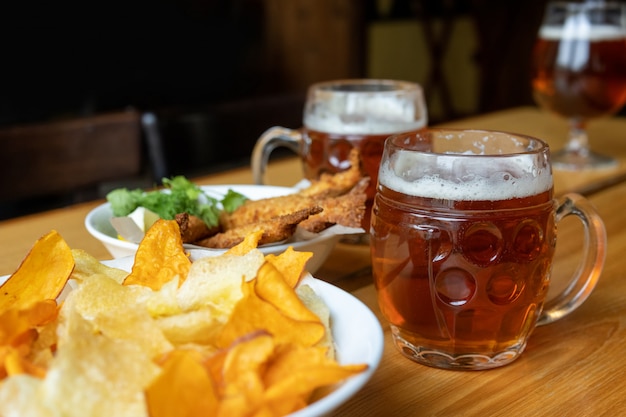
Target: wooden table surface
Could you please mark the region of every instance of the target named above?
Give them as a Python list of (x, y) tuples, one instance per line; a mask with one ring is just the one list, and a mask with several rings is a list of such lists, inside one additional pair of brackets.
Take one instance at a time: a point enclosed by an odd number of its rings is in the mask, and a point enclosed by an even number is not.
[[(611, 118), (593, 122), (590, 127), (591, 145), (599, 151), (619, 157), (622, 163), (616, 169), (594, 172), (555, 172), (555, 190), (558, 195), (572, 191), (584, 193), (600, 212), (608, 231), (608, 252), (604, 271), (597, 287), (588, 300), (575, 312), (555, 323), (537, 328), (531, 337), (526, 350), (518, 360), (502, 368), (486, 371), (468, 372), (440, 370), (417, 364), (401, 356), (392, 345), (389, 328), (380, 315), (372, 282), (368, 247), (360, 245), (338, 244), (316, 276), (350, 291), (377, 314), (385, 331), (385, 352), (379, 368), (365, 387), (336, 412), (341, 416), (500, 416), (570, 416), (623, 415), (626, 411), (626, 215), (626, 119)], [(85, 215), (102, 201), (88, 203), (0, 222), (0, 275), (13, 273), (36, 239), (52, 229), (58, 230), (71, 247), (84, 249), (100, 259), (111, 258), (103, 246), (88, 234), (83, 225)], [(494, 129), (533, 135), (546, 140), (554, 150), (564, 143), (567, 128), (562, 120), (531, 107), (526, 107), (480, 116), (445, 124), (451, 127)], [(576, 221), (565, 221), (560, 225), (554, 269), (554, 284), (572, 272), (581, 256), (580, 227)], [(273, 185), (293, 185), (301, 176), (299, 162), (294, 158), (271, 162), (266, 179)], [(248, 167), (195, 179), (198, 184), (252, 184), (252, 176)]]

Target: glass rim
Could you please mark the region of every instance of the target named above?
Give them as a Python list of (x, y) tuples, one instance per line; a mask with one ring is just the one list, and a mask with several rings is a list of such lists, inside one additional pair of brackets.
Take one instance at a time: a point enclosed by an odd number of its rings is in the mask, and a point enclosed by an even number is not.
[(579, 12), (589, 10), (609, 9), (620, 8), (626, 8), (624, 3), (616, 1), (593, 1), (589, 2), (553, 1), (549, 1), (546, 6), (548, 8), (560, 8), (564, 10), (570, 11), (574, 11)]
[[(313, 84), (309, 88), (310, 92), (318, 92), (331, 93), (339, 95), (351, 95), (370, 94), (374, 93), (379, 94), (396, 94), (404, 92), (411, 93), (424, 93), (421, 85), (416, 82), (401, 80), (378, 78), (348, 78), (318, 82)], [(377, 86), (382, 87), (379, 89), (358, 89), (358, 87), (375, 87)], [(353, 87), (353, 89), (348, 88)]]
[[(392, 147), (396, 150), (435, 157), (452, 158), (486, 158), (484, 159), (518, 157), (522, 155), (538, 155), (544, 153), (550, 156), (550, 148), (548, 143), (543, 140), (531, 135), (492, 129), (476, 129), (436, 127), (429, 127), (417, 131), (409, 132), (404, 132), (391, 135), (385, 140), (385, 148)], [(522, 139), (535, 144), (531, 149), (527, 148), (518, 152), (492, 153), (483, 154), (479, 153), (467, 153), (469, 146), (464, 153), (456, 152), (442, 152), (424, 149), (419, 149), (403, 146), (398, 141), (406, 138), (424, 136), (434, 133), (444, 133), (446, 132), (457, 135), (463, 133), (495, 135), (505, 137)]]

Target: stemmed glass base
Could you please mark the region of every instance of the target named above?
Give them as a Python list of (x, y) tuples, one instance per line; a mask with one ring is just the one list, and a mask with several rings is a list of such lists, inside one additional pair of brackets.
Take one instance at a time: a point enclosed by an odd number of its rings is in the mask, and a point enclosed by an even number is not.
[(608, 156), (599, 154), (589, 150), (584, 150), (584, 152), (569, 149), (565, 148), (553, 153), (551, 157), (553, 167), (556, 169), (574, 171), (605, 169), (610, 169), (618, 166), (618, 160)]
[(568, 125), (570, 125), (568, 142), (565, 148), (551, 154), (552, 165), (556, 169), (576, 171), (587, 170), (607, 169), (614, 168), (618, 165), (618, 160), (609, 156), (599, 154), (592, 151), (589, 147), (589, 142), (586, 130), (586, 124), (584, 120), (577, 118), (571, 118)]

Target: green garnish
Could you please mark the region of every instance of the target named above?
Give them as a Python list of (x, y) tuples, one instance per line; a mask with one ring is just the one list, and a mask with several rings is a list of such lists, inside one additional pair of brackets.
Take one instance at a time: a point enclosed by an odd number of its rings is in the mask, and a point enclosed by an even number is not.
[(209, 196), (198, 186), (183, 176), (176, 176), (170, 179), (163, 177), (163, 185), (170, 192), (164, 192), (156, 190), (147, 192), (140, 189), (130, 190), (124, 188), (116, 189), (108, 193), (106, 197), (111, 205), (114, 216), (118, 217), (127, 216), (139, 207), (143, 207), (157, 214), (163, 219), (170, 220), (174, 219), (176, 214), (185, 213), (199, 217), (210, 227), (219, 225), (220, 204), (226, 212), (231, 212), (248, 199), (241, 194), (229, 189), (226, 195), (220, 200)]

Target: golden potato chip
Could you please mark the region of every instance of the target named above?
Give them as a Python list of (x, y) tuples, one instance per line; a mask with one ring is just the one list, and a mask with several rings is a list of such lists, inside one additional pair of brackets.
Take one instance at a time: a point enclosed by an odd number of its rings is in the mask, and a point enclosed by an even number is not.
[(308, 285), (301, 285), (296, 288), (296, 293), (305, 306), (318, 317), (323, 324), (326, 330), (323, 339), (318, 342), (315, 346), (324, 347), (327, 349), (327, 356), (330, 358), (335, 358), (335, 351), (330, 320), (330, 311), (328, 307), (317, 293)]
[(95, 327), (75, 311), (68, 311), (63, 314), (65, 330), (60, 335), (58, 351), (48, 372), (42, 383), (41, 396), (33, 398), (32, 401), (42, 401), (54, 407), (56, 415), (71, 416), (110, 417), (128, 417), (147, 416), (147, 408), (143, 391), (160, 373), (160, 369), (147, 354), (132, 341), (111, 338), (97, 331)]
[(257, 230), (247, 235), (245, 239), (240, 243), (234, 246), (225, 252), (226, 254), (231, 255), (243, 255), (247, 253), (251, 250), (257, 248), (259, 242), (263, 234), (263, 230)]
[(164, 220), (160, 219), (149, 228), (139, 245), (136, 253), (133, 267), (131, 272), (124, 281), (124, 285), (142, 285), (157, 290), (164, 284), (178, 275), (181, 284), (186, 277), (192, 264), (184, 250), (178, 223), (174, 220)]
[(217, 257), (208, 257), (196, 260), (192, 265), (186, 280), (180, 287), (177, 294), (178, 302), (183, 311), (208, 307), (212, 308), (217, 318), (224, 322), (231, 313), (233, 306), (242, 297), (241, 284), (243, 280), (253, 279), (265, 259), (261, 251), (253, 249), (242, 255), (230, 255), (226, 253)]
[(176, 296), (179, 284), (178, 278), (175, 278), (166, 283), (157, 291), (151, 291), (144, 294), (145, 298), (145, 306), (151, 316), (155, 317), (176, 315), (182, 313), (182, 310), (177, 301)]
[(367, 364), (349, 365), (341, 365), (326, 356), (325, 348), (306, 348), (295, 345), (283, 345), (273, 358), (272, 366), (268, 368), (265, 374), (265, 382), (268, 387), (266, 393), (266, 399), (280, 415), (294, 411), (293, 409), (281, 409), (281, 404), (288, 404), (289, 399), (300, 398), (306, 402), (315, 389), (336, 383), (364, 371), (367, 367)]
[(0, 345), (15, 345), (15, 341), (19, 336), (33, 327), (20, 313), (17, 309), (10, 309), (0, 314)]
[(81, 249), (72, 249), (72, 254), (75, 261), (75, 267), (71, 276), (75, 280), (80, 281), (86, 279), (95, 274), (100, 274), (105, 275), (117, 282), (122, 283), (127, 276), (129, 272), (119, 269), (110, 267), (102, 263), (92, 255)]
[(156, 318), (156, 323), (166, 337), (173, 345), (198, 344), (209, 345), (213, 343), (223, 323), (214, 316), (213, 311), (208, 308), (198, 309), (173, 315), (160, 317)]
[[(339, 365), (333, 358), (329, 309), (311, 287), (300, 283), (310, 254), (289, 249), (280, 255), (264, 255), (256, 248), (261, 234), (251, 235), (241, 244), (220, 256), (200, 259), (192, 264), (184, 251), (176, 222), (160, 221), (151, 228), (140, 245), (131, 274), (103, 265), (82, 250), (65, 251), (58, 241), (37, 243), (23, 264), (22, 279), (29, 279), (34, 264), (45, 270), (48, 266), (40, 260), (42, 249), (50, 246), (70, 260), (64, 283), (70, 275), (77, 282), (59, 308), (55, 298), (40, 298), (53, 291), (31, 291), (28, 304), (4, 299), (5, 308), (0, 310), (0, 416), (51, 415), (103, 417), (155, 417), (211, 415), (232, 417), (245, 416), (282, 416), (305, 407), (320, 387), (328, 387), (365, 369), (367, 365)], [(13, 295), (30, 290), (24, 285), (12, 283), (8, 288)], [(65, 271), (56, 264), (51, 269)]]
[(215, 415), (218, 404), (218, 399), (214, 391), (213, 384), (203, 366), (194, 352), (179, 350), (169, 354), (165, 361), (162, 372), (150, 385), (145, 392), (147, 405), (150, 417), (190, 417)]
[(20, 374), (4, 380), (0, 386), (0, 415), (9, 417), (16, 416), (48, 416), (52, 415), (49, 404), (43, 401), (41, 391), (42, 383), (41, 379), (25, 374)]
[[(277, 272), (273, 266), (266, 263), (261, 268), (256, 279), (242, 284), (243, 297), (235, 306), (228, 320), (219, 334), (217, 341), (218, 347), (227, 347), (237, 339), (257, 330), (265, 330), (271, 334), (277, 339), (277, 343), (294, 343), (306, 346), (312, 346), (323, 338), (325, 331), (324, 325), (320, 321), (312, 312), (304, 313), (299, 307), (297, 313), (293, 316), (284, 313), (282, 308), (277, 308), (275, 304), (277, 298), (270, 302), (261, 297), (255, 290), (258, 280), (267, 274), (273, 274)], [(271, 292), (271, 285), (264, 288), (264, 292)]]
[(221, 389), (220, 413), (227, 416), (244, 416), (253, 414), (264, 402), (264, 396), (265, 386), (263, 382), (263, 376), (267, 365), (273, 354), (275, 347), (275, 340), (269, 333), (261, 332), (256, 332), (235, 342), (229, 349), (224, 360), (221, 374), (222, 378), (219, 382)]
[(84, 281), (72, 292), (68, 296), (61, 314), (66, 316), (69, 309), (72, 314), (78, 313), (93, 326), (94, 330), (112, 339), (131, 342), (149, 357), (154, 357), (160, 353), (174, 348), (166, 338), (156, 322), (151, 317), (142, 301), (148, 298), (146, 294), (151, 292), (150, 288), (140, 286), (134, 287), (123, 286), (105, 275), (95, 275)]
[(280, 271), (284, 278), (291, 288), (295, 288), (303, 275), (306, 263), (312, 256), (313, 252), (301, 252), (295, 251), (291, 246), (279, 255), (271, 254), (266, 255), (265, 259)]
[(320, 322), (319, 317), (309, 310), (300, 299), (292, 287), (290, 287), (279, 270), (269, 263), (265, 263), (259, 270), (255, 282), (255, 291), (259, 297), (271, 304), (279, 311), (286, 316), (299, 321), (305, 321)]
[(40, 377), (45, 376), (45, 369), (38, 364), (33, 363), (31, 356), (33, 352), (32, 346), (38, 338), (36, 327), (47, 324), (57, 317), (57, 308), (55, 300), (45, 300), (35, 303), (25, 310), (10, 309), (0, 314), (0, 379), (7, 376), (25, 373)]
[(55, 231), (51, 231), (39, 239), (34, 245), (15, 273), (9, 277), (7, 281), (0, 286), (0, 311), (4, 311), (11, 307), (22, 309), (27, 307), (38, 301), (48, 299), (55, 299), (62, 291), (74, 267), (74, 260), (70, 248), (60, 235)]

